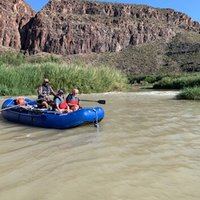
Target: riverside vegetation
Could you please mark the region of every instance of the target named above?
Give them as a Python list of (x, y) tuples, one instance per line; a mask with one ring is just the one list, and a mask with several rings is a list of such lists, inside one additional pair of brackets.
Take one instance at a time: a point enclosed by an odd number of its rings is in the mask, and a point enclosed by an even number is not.
[(200, 100), (200, 73), (188, 73), (190, 74), (185, 74), (169, 76), (164, 77), (156, 83), (153, 85), (153, 89), (170, 89), (181, 90), (179, 94), (177, 96), (178, 99), (198, 100)]
[(54, 56), (34, 57), (26, 57), (22, 54), (10, 53), (5, 53), (0, 55), (0, 96), (11, 95), (31, 95), (36, 94), (36, 88), (43, 82), (43, 78), (47, 78), (50, 79), (52, 85), (55, 90), (62, 88), (65, 92), (69, 92), (72, 88), (76, 87), (79, 88), (82, 93), (101, 92), (119, 90), (124, 90), (127, 86), (127, 80), (126, 76), (119, 71), (115, 69), (109, 67), (101, 66), (94, 66), (82, 64), (70, 64), (62, 63), (60, 59)]
[(165, 90), (180, 90), (180, 93), (176, 96), (178, 100), (179, 99), (196, 100), (200, 100), (200, 75), (199, 71), (194, 73), (184, 73), (170, 74), (154, 75), (150, 75), (144, 76), (146, 75), (134, 76), (129, 77), (130, 84), (131, 83), (138, 83), (142, 82), (144, 84), (143, 88), (150, 88), (158, 90), (158, 89)]
[(0, 96), (13, 95), (31, 95), (36, 94), (36, 89), (42, 82), (44, 78), (49, 78), (53, 87), (55, 90), (61, 88), (68, 92), (75, 87), (79, 88), (82, 93), (101, 92), (116, 91), (121, 91), (130, 88), (129, 85), (142, 84), (148, 87), (151, 86), (151, 89), (159, 89), (182, 90), (177, 97), (179, 99), (185, 99), (200, 100), (200, 73), (184, 73), (170, 74), (163, 73), (151, 75), (132, 75), (124, 73), (114, 68), (103, 65), (97, 67), (97, 65), (93, 66), (81, 61), (68, 63), (62, 61), (61, 57), (57, 57), (52, 55), (38, 56), (31, 56), (27, 57), (19, 53), (4, 53), (0, 55)]

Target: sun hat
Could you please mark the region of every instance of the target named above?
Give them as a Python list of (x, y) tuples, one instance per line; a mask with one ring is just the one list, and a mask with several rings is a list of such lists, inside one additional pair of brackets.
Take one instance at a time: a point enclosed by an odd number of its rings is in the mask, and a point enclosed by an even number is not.
[(45, 78), (44, 81), (45, 83), (49, 82), (49, 79)]

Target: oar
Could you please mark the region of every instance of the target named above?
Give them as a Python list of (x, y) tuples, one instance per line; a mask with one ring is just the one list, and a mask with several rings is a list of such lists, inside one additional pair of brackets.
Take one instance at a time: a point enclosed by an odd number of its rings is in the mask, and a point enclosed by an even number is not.
[(22, 105), (14, 105), (16, 106), (5, 107), (7, 108), (0, 109), (0, 112), (6, 110), (8, 110), (14, 108), (20, 107)]
[(97, 100), (99, 101), (92, 100), (88, 100), (80, 99), (80, 101), (94, 102), (96, 102), (100, 104), (106, 104), (106, 101), (104, 100)]

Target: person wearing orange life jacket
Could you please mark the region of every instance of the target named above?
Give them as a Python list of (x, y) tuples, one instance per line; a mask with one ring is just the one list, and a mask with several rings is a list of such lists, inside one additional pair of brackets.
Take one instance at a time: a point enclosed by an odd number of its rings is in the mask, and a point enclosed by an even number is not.
[(19, 105), (26, 106), (27, 104), (24, 97), (17, 97), (15, 101), (17, 105)]
[(79, 94), (79, 90), (77, 89), (73, 89), (71, 93), (67, 96), (66, 101), (69, 106), (69, 108), (73, 111), (75, 111), (79, 109), (80, 108), (79, 103), (80, 100), (79, 99), (77, 96)]
[(54, 106), (55, 110), (61, 113), (67, 112), (71, 112), (71, 111), (67, 103), (66, 104), (66, 100), (64, 98), (64, 91), (62, 90), (58, 90), (58, 91), (55, 97), (54, 98)]

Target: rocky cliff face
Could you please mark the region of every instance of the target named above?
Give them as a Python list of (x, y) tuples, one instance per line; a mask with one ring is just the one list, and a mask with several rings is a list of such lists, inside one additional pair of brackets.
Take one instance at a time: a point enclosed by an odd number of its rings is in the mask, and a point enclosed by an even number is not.
[(23, 0), (0, 0), (0, 46), (9, 47), (16, 49), (20, 49), (21, 47), (21, 38), (22, 30), (23, 26), (27, 24), (27, 23), (30, 19), (32, 17), (36, 14), (35, 13)]
[(177, 31), (181, 29), (199, 32), (200, 28), (199, 23), (191, 21), (191, 18), (186, 15), (170, 9), (156, 9), (151, 7), (120, 4), (113, 4), (92, 2), (73, 0), (53, 0), (48, 3), (44, 9), (40, 11), (26, 28), (27, 32), (27, 37), (23, 42), (23, 49), (33, 53), (42, 51), (64, 55), (71, 54), (89, 53), (94, 52), (119, 51), (131, 45), (136, 45), (163, 39), (167, 41), (176, 35)]
[(127, 47), (159, 40), (161, 39), (167, 42), (182, 30), (195, 32), (199, 34), (200, 28), (199, 23), (191, 21), (191, 18), (184, 14), (170, 9), (156, 9), (151, 7), (120, 4), (103, 3), (75, 0), (52, 0), (37, 14), (22, 0), (0, 0), (0, 46), (11, 47), (15, 49), (20, 49), (30, 53), (45, 52), (54, 53), (63, 55), (89, 53), (93, 52), (97, 53), (102, 52), (117, 52)]

